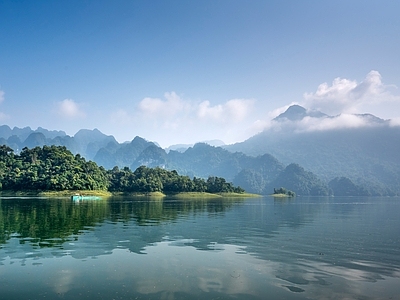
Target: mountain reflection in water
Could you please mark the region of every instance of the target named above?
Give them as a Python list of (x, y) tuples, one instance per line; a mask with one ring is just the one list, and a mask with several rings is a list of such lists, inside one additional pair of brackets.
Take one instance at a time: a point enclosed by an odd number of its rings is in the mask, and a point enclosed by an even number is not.
[(202, 299), (206, 298), (263, 299), (267, 297), (291, 299), (355, 298), (372, 299), (400, 297), (400, 221), (397, 215), (400, 205), (399, 198), (303, 198), (275, 200), (271, 197), (243, 199), (193, 199), (183, 200), (116, 197), (105, 200), (74, 202), (68, 199), (4, 198), (0, 199), (0, 296), (5, 299), (73, 298), (106, 299)]

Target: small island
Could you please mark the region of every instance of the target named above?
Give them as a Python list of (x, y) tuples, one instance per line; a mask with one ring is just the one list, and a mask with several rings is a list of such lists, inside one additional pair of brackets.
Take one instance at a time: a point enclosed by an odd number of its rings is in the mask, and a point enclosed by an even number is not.
[(115, 167), (109, 171), (91, 161), (87, 161), (78, 154), (74, 156), (65, 146), (50, 146), (36, 147), (31, 149), (25, 148), (17, 155), (10, 147), (3, 145), (0, 149), (0, 190), (3, 195), (12, 195), (67, 196), (77, 195), (96, 196), (104, 197), (114, 195), (139, 195), (163, 197), (167, 195), (181, 195), (187, 197), (248, 197), (253, 195), (245, 193), (244, 189), (231, 183), (220, 177), (210, 176), (206, 179), (180, 175), (174, 170), (170, 171), (159, 167), (153, 168), (142, 166), (133, 171), (128, 167), (121, 168)]
[(275, 187), (274, 189), (274, 193), (271, 195), (274, 197), (294, 197), (296, 196), (295, 192), (294, 192), (290, 190), (286, 190), (288, 189), (282, 187), (277, 189)]

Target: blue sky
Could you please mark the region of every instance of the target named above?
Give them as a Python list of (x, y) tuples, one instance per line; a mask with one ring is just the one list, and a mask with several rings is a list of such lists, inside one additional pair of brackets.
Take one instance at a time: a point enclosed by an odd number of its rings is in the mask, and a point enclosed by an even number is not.
[(105, 134), (114, 135), (120, 142), (132, 140), (136, 135), (158, 143), (164, 147), (174, 144), (220, 139), (227, 143), (241, 141), (268, 127), (272, 118), (293, 103), (301, 104), (308, 109), (319, 109), (328, 114), (372, 113), (386, 119), (393, 119), (393, 124), (400, 124), (400, 36), (400, 1), (316, 1), (265, 1), (209, 0), (199, 1), (0, 1), (0, 123), (12, 126), (63, 130), (71, 136), (81, 128), (92, 129), (97, 128)]

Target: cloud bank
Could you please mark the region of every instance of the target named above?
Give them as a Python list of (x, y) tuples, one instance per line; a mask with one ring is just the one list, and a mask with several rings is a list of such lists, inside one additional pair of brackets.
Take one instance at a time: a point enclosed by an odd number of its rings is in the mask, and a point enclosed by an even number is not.
[(304, 117), (304, 119), (298, 122), (296, 130), (300, 132), (305, 131), (320, 131), (337, 129), (350, 128), (356, 128), (370, 126), (374, 126), (378, 124), (372, 123), (367, 120), (367, 119), (362, 117), (358, 115), (348, 114), (341, 114), (337, 116), (332, 118), (327, 117), (323, 118)]
[[(217, 102), (204, 99), (198, 99), (194, 100), (178, 94), (173, 91), (164, 93), (161, 97), (145, 97), (140, 100), (133, 99), (121, 107), (116, 107), (106, 114), (100, 113), (94, 109), (90, 111), (90, 118), (86, 118), (86, 114), (82, 105), (71, 99), (65, 99), (57, 103), (57, 114), (62, 117), (54, 122), (66, 120), (69, 126), (82, 127), (87, 126), (87, 122), (103, 131), (112, 134), (121, 142), (132, 139), (137, 135), (159, 143), (163, 147), (183, 143), (192, 143), (208, 140), (222, 140), (226, 143), (233, 143), (242, 141), (264, 130), (291, 130), (297, 132), (330, 130), (341, 128), (354, 128), (379, 124), (368, 118), (354, 114), (373, 112), (376, 116), (381, 117), (380, 113), (375, 108), (391, 106), (393, 112), (400, 111), (400, 97), (394, 94), (396, 86), (384, 84), (380, 73), (376, 71), (370, 71), (361, 82), (344, 78), (336, 78), (329, 84), (325, 82), (319, 85), (314, 92), (304, 94), (302, 100), (280, 107), (268, 112), (262, 107), (270, 101), (258, 101), (248, 98), (235, 98)], [(314, 114), (307, 115), (303, 119), (295, 121), (274, 121), (273, 119), (287, 110), (290, 105), (299, 104), (311, 111), (318, 110), (333, 117), (318, 117)], [(390, 123), (385, 123), (393, 126), (400, 126), (400, 119), (393, 118)], [(0, 100), (4, 99), (4, 93), (1, 93)]]
[[(164, 98), (153, 98), (147, 97), (141, 100), (136, 106), (134, 110), (118, 109), (111, 114), (111, 123), (139, 128), (144, 133), (138, 133), (148, 137), (154, 137), (154, 140), (159, 141), (164, 144), (180, 143), (185, 142), (197, 142), (202, 140), (221, 139), (228, 142), (244, 138), (246, 128), (251, 125), (251, 114), (255, 101), (252, 99), (231, 99), (221, 103), (213, 105), (210, 101), (206, 100), (202, 101), (194, 101), (189, 99), (185, 99), (173, 92), (164, 93)], [(157, 136), (164, 135), (164, 141)], [(146, 129), (141, 126), (138, 124), (146, 124)], [(166, 141), (168, 137), (170, 142)]]
[[(382, 120), (379, 120), (360, 115), (373, 112), (377, 117), (381, 117), (380, 112), (386, 111), (389, 104), (397, 115), (400, 110), (400, 96), (392, 92), (398, 88), (393, 85), (388, 85), (383, 83), (381, 74), (377, 71), (371, 70), (361, 82), (344, 78), (335, 78), (331, 84), (323, 83), (318, 86), (315, 92), (303, 94), (303, 100), (294, 102), (275, 109), (266, 113), (266, 117), (261, 119), (253, 120), (252, 124), (246, 129), (248, 137), (264, 130), (271, 130), (276, 131), (289, 130), (297, 132), (329, 130), (347, 128), (355, 128), (382, 124)], [(300, 105), (308, 110), (309, 115), (300, 120), (293, 121), (287, 120), (282, 120), (276, 121), (273, 119), (285, 112), (291, 105)], [(210, 107), (208, 102), (203, 102), (201, 106), (200, 115), (207, 114), (217, 118), (221, 115), (222, 105)], [(400, 126), (400, 119), (396, 117), (385, 123), (391, 126)], [(315, 117), (321, 112), (329, 116), (324, 117)]]
[(239, 122), (245, 119), (248, 115), (254, 103), (254, 100), (246, 99), (232, 99), (225, 103), (212, 106), (209, 101), (204, 101), (200, 103), (196, 109), (197, 113), (197, 118), (205, 120), (213, 120), (219, 123), (232, 123)]
[(312, 93), (305, 93), (303, 105), (310, 109), (316, 109), (331, 115), (336, 115), (344, 113), (363, 113), (368, 112), (380, 105), (400, 103), (400, 97), (392, 94), (391, 90), (396, 87), (392, 85), (385, 85), (382, 81), (382, 77), (378, 71), (372, 70), (366, 76), (364, 80), (359, 83), (354, 80), (335, 78), (330, 86), (326, 82), (319, 85), (316, 91)]
[(149, 116), (147, 117), (160, 118), (165, 118), (167, 119), (176, 116), (177, 114), (186, 110), (189, 108), (187, 103), (186, 103), (174, 92), (168, 93), (168, 92), (164, 94), (165, 100), (157, 98), (145, 98), (139, 102), (138, 108), (142, 114)]
[[(180, 143), (191, 143), (203, 140), (220, 139), (227, 143), (242, 141), (259, 132), (270, 129), (275, 131), (284, 130), (291, 130), (297, 132), (330, 130), (342, 128), (355, 128), (369, 126), (375, 126), (382, 122), (358, 114), (367, 113), (372, 111), (379, 117), (379, 112), (375, 113), (377, 108), (389, 105), (400, 108), (400, 97), (394, 94), (395, 86), (383, 84), (381, 73), (373, 70), (367, 74), (361, 82), (344, 78), (335, 78), (331, 84), (321, 83), (313, 93), (304, 93), (302, 101), (294, 102), (276, 109), (267, 113), (262, 114), (261, 103), (253, 99), (231, 99), (217, 103), (206, 100), (196, 101), (182, 97), (174, 92), (168, 92), (159, 98), (146, 97), (137, 103), (132, 109), (118, 108), (111, 114), (110, 121), (117, 128), (133, 128), (136, 134), (161, 143), (164, 146)], [(327, 117), (318, 117), (314, 114), (307, 115), (303, 119), (295, 121), (273, 121), (275, 117), (287, 110), (290, 105), (299, 104), (310, 111), (319, 111), (327, 114)], [(400, 122), (397, 118), (386, 124), (398, 126)], [(261, 115), (265, 116), (257, 119)]]
[[(296, 103), (292, 103), (276, 109), (269, 113), (270, 121), (263, 122), (264, 129), (270, 129), (275, 131), (288, 130), (297, 132), (330, 130), (348, 128), (357, 128), (361, 127), (382, 125), (384, 121), (371, 115), (362, 115), (371, 111), (377, 111), (377, 108), (392, 106), (394, 111), (400, 111), (400, 97), (391, 92), (397, 87), (393, 85), (387, 85), (382, 82), (382, 78), (379, 72), (373, 70), (367, 74), (364, 80), (358, 83), (358, 81), (341, 78), (335, 78), (330, 86), (327, 82), (319, 85), (316, 91), (312, 93), (305, 93), (303, 102)], [(272, 119), (276, 117), (287, 110), (293, 104), (297, 104), (309, 110), (307, 115), (300, 120), (282, 120), (276, 121)], [(400, 118), (395, 118), (385, 123), (391, 126), (400, 126)], [(324, 117), (316, 117), (312, 112), (318, 111), (329, 115)], [(379, 117), (379, 113), (375, 116)]]

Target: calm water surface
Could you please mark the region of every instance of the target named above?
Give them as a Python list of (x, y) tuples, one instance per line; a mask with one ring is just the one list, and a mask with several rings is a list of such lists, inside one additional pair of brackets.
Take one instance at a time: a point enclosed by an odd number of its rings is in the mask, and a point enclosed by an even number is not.
[(293, 200), (275, 200), (271, 197), (243, 199), (183, 200), (166, 200), (122, 197), (99, 201), (73, 202), (68, 199), (0, 198), (0, 299), (262, 299), (400, 299), (400, 198), (297, 198)]

